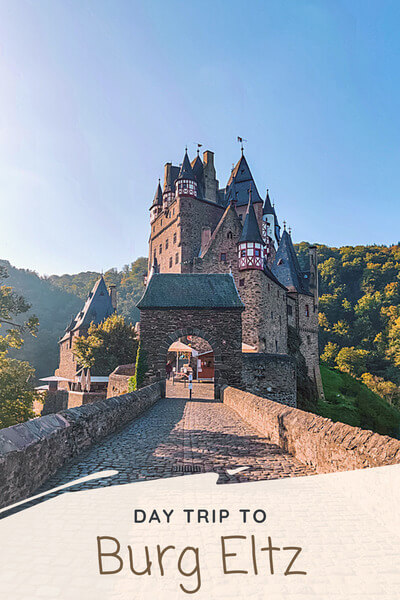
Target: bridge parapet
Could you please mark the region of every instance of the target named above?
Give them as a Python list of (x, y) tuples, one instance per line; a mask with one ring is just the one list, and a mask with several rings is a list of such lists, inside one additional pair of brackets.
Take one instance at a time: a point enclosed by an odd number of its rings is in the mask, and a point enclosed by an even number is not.
[(396, 439), (325, 418), (296, 408), (288, 407), (271, 400), (231, 387), (225, 386), (221, 392), (221, 400), (239, 414), (242, 418), (270, 440), (294, 456), (302, 463), (313, 466), (318, 473), (324, 473), (390, 465), (400, 463), (400, 441)]
[(28, 497), (66, 462), (106, 436), (122, 428), (151, 406), (164, 395), (164, 382), (157, 382), (132, 393), (69, 409), (0, 430), (0, 508)]

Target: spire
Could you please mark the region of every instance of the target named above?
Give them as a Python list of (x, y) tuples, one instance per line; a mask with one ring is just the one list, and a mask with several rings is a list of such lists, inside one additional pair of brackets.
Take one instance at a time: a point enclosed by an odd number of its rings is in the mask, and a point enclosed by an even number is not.
[(271, 204), (270, 198), (269, 195), (269, 191), (267, 188), (267, 192), (266, 197), (264, 202), (263, 211), (263, 215), (270, 214), (274, 215), (274, 210)]
[(228, 196), (231, 187), (235, 182), (237, 203), (238, 206), (245, 206), (248, 202), (248, 192), (250, 184), (252, 188), (252, 203), (256, 203), (258, 202), (263, 203), (263, 201), (259, 194), (255, 183), (246, 159), (243, 154), (232, 170), (231, 174), (226, 187), (226, 193)]
[(302, 294), (309, 294), (308, 279), (305, 278), (305, 274), (302, 272), (293, 244), (290, 234), (285, 228), (282, 234), (281, 240), (276, 254), (274, 262), (271, 268), (272, 272), (283, 285), (290, 291), (295, 291)]
[(195, 180), (196, 180), (187, 152), (187, 148), (186, 147), (184, 157), (181, 168), (179, 174), (178, 179)]
[(244, 223), (241, 236), (238, 243), (251, 242), (255, 242), (260, 244), (265, 245), (260, 232), (252, 201), (251, 192), (251, 188), (249, 191), (249, 197), (248, 206)]
[(163, 202), (163, 197), (160, 180), (159, 178), (158, 183), (158, 184), (155, 195), (153, 200), (152, 207), (159, 205), (161, 206)]

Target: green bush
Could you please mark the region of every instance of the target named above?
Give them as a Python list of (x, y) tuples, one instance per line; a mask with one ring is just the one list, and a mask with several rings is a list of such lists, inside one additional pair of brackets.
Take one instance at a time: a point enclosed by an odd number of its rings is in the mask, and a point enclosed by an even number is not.
[(129, 379), (128, 388), (128, 392), (136, 391), (142, 387), (144, 382), (145, 377), (147, 370), (147, 364), (146, 353), (141, 346), (140, 341), (137, 351), (135, 369), (135, 374)]

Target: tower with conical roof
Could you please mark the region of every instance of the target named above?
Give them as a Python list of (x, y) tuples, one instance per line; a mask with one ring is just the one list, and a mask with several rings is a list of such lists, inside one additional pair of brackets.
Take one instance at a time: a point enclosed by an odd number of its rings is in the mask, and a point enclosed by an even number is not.
[(264, 247), (265, 243), (262, 238), (253, 206), (250, 189), (248, 204), (242, 231), (241, 235), (238, 242), (238, 254), (239, 270), (254, 269), (263, 270), (264, 266)]
[(153, 201), (152, 205), (150, 209), (150, 223), (152, 223), (158, 216), (162, 210), (163, 208), (163, 195), (161, 187), (160, 180), (159, 180), (155, 195)]
[(186, 148), (184, 157), (180, 171), (177, 179), (175, 185), (175, 192), (176, 196), (181, 198), (186, 197), (190, 197), (197, 198), (197, 181), (190, 162)]

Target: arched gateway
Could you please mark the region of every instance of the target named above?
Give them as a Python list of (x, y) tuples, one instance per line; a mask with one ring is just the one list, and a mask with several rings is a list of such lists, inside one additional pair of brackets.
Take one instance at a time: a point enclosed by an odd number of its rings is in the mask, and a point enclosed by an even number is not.
[(220, 388), (224, 383), (241, 388), (242, 354), (242, 327), (241, 316), (244, 306), (239, 296), (232, 276), (228, 274), (165, 274), (155, 273), (147, 284), (145, 293), (137, 305), (141, 312), (140, 327), (141, 348), (145, 351), (148, 369), (146, 376), (146, 384), (155, 379), (165, 378), (165, 367), (168, 348), (179, 338), (190, 335), (205, 339), (213, 349), (215, 365), (214, 379), (215, 397), (218, 398)]

